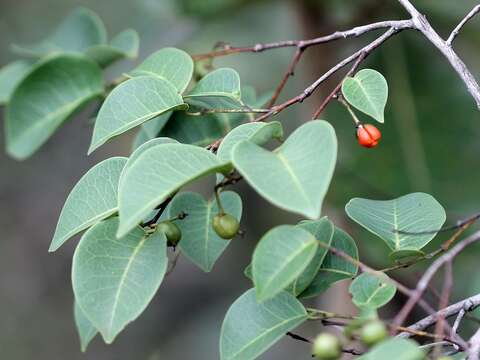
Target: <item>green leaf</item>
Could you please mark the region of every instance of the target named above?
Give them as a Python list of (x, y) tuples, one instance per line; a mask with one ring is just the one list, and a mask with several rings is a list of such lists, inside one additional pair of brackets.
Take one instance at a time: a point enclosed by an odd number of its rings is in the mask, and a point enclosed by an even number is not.
[[(294, 282), (289, 286), (289, 290), (293, 295), (298, 296), (310, 285), (320, 269), (329, 249), (318, 245), (315, 255), (311, 261), (300, 276), (296, 278)], [(326, 217), (315, 221), (303, 221), (296, 225), (308, 231), (319, 241), (329, 246), (330, 246), (332, 241), (335, 227)]]
[(86, 316), (99, 331), (107, 343), (111, 343), (127, 324), (136, 319), (144, 310), (153, 297), (161, 283), (167, 268), (168, 260), (166, 253), (166, 236), (161, 232), (156, 232), (148, 237), (139, 226), (120, 239), (116, 238), (118, 218), (111, 218), (96, 225), (84, 234), (74, 254), (72, 268), (72, 283), (76, 301)]
[(240, 78), (238, 74), (235, 70), (228, 68), (220, 68), (208, 74), (200, 80), (192, 90), (184, 97), (187, 103), (201, 108), (210, 109), (229, 109), (242, 107), (241, 94)]
[(103, 93), (102, 75), (98, 66), (92, 61), (81, 56), (71, 55), (64, 55), (49, 58), (34, 68), (20, 83), (15, 90), (7, 107), (6, 122), (6, 140), (7, 152), (16, 159), (25, 159), (31, 155), (54, 133), (56, 129), (74, 113), (83, 107), (87, 103)]
[(203, 147), (213, 142), (224, 135), (225, 130), (219, 120), (214, 114), (210, 114), (198, 116), (193, 116), (183, 112), (176, 112), (167, 123), (160, 133), (161, 136), (173, 138), (182, 143), (190, 144)]
[(88, 9), (84, 8), (76, 8), (69, 16), (64, 19), (51, 35), (44, 40), (34, 45), (14, 45), (13, 50), (21, 55), (36, 57), (42, 57), (50, 53), (67, 52), (72, 52), (81, 53), (90, 47), (100, 44), (106, 44), (107, 38), (105, 27), (102, 21), (95, 13)]
[(362, 69), (353, 77), (348, 77), (343, 81), (342, 88), (343, 95), (350, 104), (359, 110), (372, 117), (380, 123), (384, 123), (384, 111), (388, 96), (388, 85), (382, 74), (377, 71), (370, 69)]
[(204, 149), (192, 145), (180, 144), (166, 144), (153, 147), (143, 152), (138, 158), (126, 171), (119, 189), (119, 202), (120, 224), (118, 236), (122, 236), (132, 229), (158, 205), (183, 186), (205, 175), (221, 171), (225, 168), (212, 153)]
[(192, 78), (194, 65), (191, 56), (184, 51), (174, 48), (164, 48), (151, 55), (130, 74), (133, 76), (142, 76), (146, 75), (151, 76), (158, 76), (170, 82), (177, 90), (180, 94), (184, 92)]
[[(169, 217), (172, 218), (183, 212), (189, 215), (185, 219), (174, 222), (180, 227), (182, 233), (182, 237), (179, 243), (179, 247), (183, 254), (202, 269), (203, 271), (207, 272), (211, 271), (217, 259), (219, 258), (231, 241), (225, 240), (219, 237), (212, 228), (212, 223), (213, 219), (219, 212), (217, 203), (214, 197), (207, 202), (200, 194), (191, 192), (181, 193), (174, 197), (169, 207)], [(240, 197), (234, 192), (228, 191), (220, 193), (220, 199), (225, 212), (233, 216), (240, 222), (242, 211), (242, 202)]]
[(251, 186), (268, 201), (280, 208), (300, 214), (312, 219), (317, 219), (320, 215), (323, 199), (328, 189), (335, 167), (337, 151), (337, 141), (333, 127), (325, 121), (317, 120), (308, 122), (300, 127), (291, 134), (282, 146), (273, 152), (265, 150), (251, 141), (242, 141), (234, 147), (232, 160), (235, 167)]
[(74, 317), (76, 326), (80, 340), (81, 350), (83, 352), (85, 352), (91, 340), (95, 337), (98, 332), (97, 330), (90, 321), (85, 315), (83, 311), (78, 305), (77, 303), (74, 303)]
[(88, 154), (90, 154), (99, 147), (112, 138), (121, 134), (145, 122), (169, 111), (182, 108), (186, 106), (174, 87), (167, 81), (162, 78), (143, 76), (131, 79), (121, 84), (112, 91), (103, 104), (96, 120), (91, 143)]
[(171, 111), (163, 114), (144, 123), (140, 126), (139, 130), (134, 139), (132, 146), (132, 151), (133, 151), (146, 142), (157, 137), (172, 115), (174, 113)]
[[(329, 251), (324, 259), (321, 267), (317, 274), (306, 290), (300, 294), (300, 298), (308, 298), (316, 296), (322, 293), (326, 290), (333, 284), (341, 280), (353, 278), (357, 273), (359, 267), (343, 258), (336, 255)], [(354, 241), (348, 234), (339, 228), (335, 228), (331, 244), (332, 247), (345, 253), (358, 261), (358, 250)]]
[(28, 73), (31, 69), (33, 65), (28, 62), (23, 60), (19, 60), (11, 63), (7, 65), (0, 70), (0, 105), (6, 104), (10, 99), (13, 92), (17, 86), (21, 81)]
[(138, 56), (139, 46), (139, 37), (136, 31), (132, 29), (127, 29), (116, 36), (111, 40), (109, 44), (101, 44), (90, 47), (86, 51), (86, 55), (93, 59), (95, 61), (102, 67), (106, 67), (119, 60), (126, 58), (133, 59)]
[(367, 353), (358, 358), (358, 360), (383, 360), (392, 358), (393, 353), (395, 360), (425, 360), (425, 353), (419, 348), (418, 344), (411, 340), (394, 337), (382, 342), (375, 346)]
[[(423, 193), (413, 193), (391, 200), (383, 201), (355, 198), (349, 201), (345, 208), (347, 215), (353, 220), (371, 232), (383, 239), (392, 251), (419, 250), (429, 243), (435, 236), (436, 232), (420, 234), (407, 234), (407, 233), (430, 232), (441, 228), (446, 219), (445, 209), (430, 195)], [(402, 234), (398, 231), (408, 232)]]
[(388, 277), (385, 275), (375, 275), (368, 273), (363, 273), (350, 284), (349, 291), (352, 296), (352, 299), (355, 305), (360, 308), (369, 308), (376, 309), (381, 307), (388, 303), (394, 296), (396, 292), (396, 287), (392, 283), (388, 281)]
[(73, 236), (102, 220), (110, 216), (118, 211), (117, 198), (117, 191), (120, 177), (124, 167), (127, 162), (127, 158), (121, 157), (114, 157), (105, 160), (99, 163), (89, 170), (77, 183), (68, 196), (62, 209), (52, 241), (49, 248), (50, 253), (57, 250), (60, 246)]
[(227, 134), (221, 143), (217, 153), (218, 158), (223, 162), (231, 162), (233, 149), (235, 145), (244, 140), (248, 140), (258, 145), (263, 145), (273, 138), (278, 139), (282, 139), (283, 135), (283, 130), (281, 124), (276, 121), (267, 123), (261, 122), (246, 123), (237, 127)]
[(232, 304), (227, 313), (223, 322), (220, 339), (220, 360), (251, 360), (255, 359), (263, 353), (284, 336), (286, 332), (290, 331), (305, 321), (308, 317), (305, 309), (301, 303), (291, 295), (285, 292), (280, 293), (276, 297), (261, 304), (257, 303), (254, 289), (250, 289), (241, 296)]
[(318, 245), (316, 238), (308, 231), (296, 226), (288, 225), (281, 225), (272, 229), (265, 234), (257, 245), (254, 251), (252, 261), (252, 273), (258, 301), (262, 302), (275, 296), (283, 290), (303, 272), (315, 255)]
[[(166, 144), (179, 144), (176, 140), (164, 137), (155, 138), (148, 141), (144, 143), (135, 150), (128, 159), (128, 160), (124, 168), (120, 177), (119, 184), (124, 176), (128, 169), (139, 157), (142, 154), (147, 150), (155, 146)], [(120, 189), (121, 185), (119, 185)]]

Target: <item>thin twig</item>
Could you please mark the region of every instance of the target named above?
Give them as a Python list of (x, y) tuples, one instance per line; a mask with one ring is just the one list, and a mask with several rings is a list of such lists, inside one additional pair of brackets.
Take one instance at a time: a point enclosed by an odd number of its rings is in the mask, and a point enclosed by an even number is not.
[(301, 47), (298, 47), (287, 69), (287, 70), (279, 84), (275, 90), (274, 93), (271, 98), (267, 104), (267, 107), (270, 108), (274, 105), (280, 94), (284, 88), (289, 78), (290, 77), (294, 75), (295, 68), (296, 66), (300, 60), (305, 49), (305, 48)]
[(331, 100), (335, 98), (341, 89), (344, 80), (348, 77), (353, 75), (356, 71), (360, 64), (364, 59), (366, 54), (362, 53), (357, 59), (354, 64), (351, 68), (338, 84), (337, 84), (333, 90), (324, 100), (318, 108), (314, 113), (312, 117), (312, 119), (318, 119), (321, 114), (330, 102)]
[[(446, 319), (459, 313), (462, 309), (466, 312), (470, 312), (480, 306), (480, 294), (475, 295), (460, 301), (445, 308), (418, 321), (407, 328), (410, 330), (423, 330), (431, 326), (436, 323), (441, 316)], [(411, 334), (403, 332), (398, 335), (400, 337), (410, 337)]]
[(425, 16), (420, 13), (411, 2), (410, 0), (397, 0), (407, 11), (412, 16), (412, 20), (415, 28), (421, 32), (444, 56), (448, 60), (452, 67), (457, 73), (464, 83), (467, 89), (475, 101), (478, 109), (480, 109), (480, 87), (475, 78), (461, 59), (447, 42), (441, 38), (428, 21)]
[(476, 232), (459, 243), (449, 251), (434, 261), (424, 274), (418, 283), (416, 289), (412, 293), (404, 306), (397, 315), (394, 320), (394, 324), (398, 326), (402, 325), (408, 315), (416, 304), (421, 298), (430, 281), (438, 270), (442, 266), (447, 262), (451, 262), (458, 254), (468, 246), (477, 241), (480, 240), (480, 231)]
[(477, 14), (480, 12), (480, 4), (474, 7), (460, 22), (454, 29), (446, 41), (447, 46), (451, 46), (453, 42), (465, 24)]
[(390, 28), (413, 28), (413, 23), (409, 20), (391, 20), (387, 21), (382, 21), (360, 26), (344, 31), (337, 31), (331, 34), (307, 40), (290, 40), (261, 44), (257, 44), (252, 46), (238, 47), (234, 47), (227, 44), (221, 49), (210, 52), (209, 53), (193, 55), (192, 57), (195, 61), (241, 53), (257, 53), (269, 50), (290, 47), (294, 47), (306, 49), (311, 46), (322, 44), (341, 39), (357, 37), (369, 32), (381, 29)]
[(330, 69), (309, 86), (300, 94), (291, 99), (271, 108), (270, 112), (255, 119), (252, 121), (263, 121), (272, 116), (275, 115), (289, 107), (295, 104), (300, 103), (312, 95), (315, 90), (325, 81), (338, 71), (353, 61), (357, 60), (361, 56), (365, 58), (374, 50), (395, 34), (408, 27), (406, 24), (404, 27), (392, 27), (382, 35), (375, 40), (353, 54), (341, 61)]
[[(452, 266), (452, 262), (449, 261), (445, 263), (444, 269), (445, 273), (444, 278), (444, 284), (441, 295), (438, 308), (440, 310), (448, 306), (449, 299), (453, 284)], [(441, 314), (436, 324), (434, 332), (438, 339), (444, 338), (444, 329), (445, 317)], [(434, 348), (434, 358), (439, 358), (441, 351), (441, 346), (439, 346)]]

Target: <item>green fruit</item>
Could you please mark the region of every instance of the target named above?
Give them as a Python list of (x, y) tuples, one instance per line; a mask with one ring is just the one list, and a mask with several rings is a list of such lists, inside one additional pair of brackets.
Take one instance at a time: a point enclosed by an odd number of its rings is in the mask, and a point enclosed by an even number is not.
[(164, 221), (157, 224), (157, 229), (160, 231), (164, 232), (168, 241), (169, 245), (176, 246), (180, 240), (182, 235), (180, 229), (177, 225), (170, 221)]
[(217, 235), (224, 239), (232, 239), (238, 232), (240, 224), (232, 215), (228, 214), (217, 214), (213, 219), (213, 228)]
[(372, 346), (376, 344), (384, 339), (388, 336), (388, 332), (384, 324), (380, 321), (372, 321), (363, 326), (361, 333), (361, 339), (364, 344), (368, 346)]
[(454, 360), (454, 358), (449, 356), (442, 356), (437, 359), (438, 360)]
[(327, 333), (323, 333), (318, 335), (314, 341), (313, 346), (313, 354), (317, 359), (326, 360), (335, 360), (341, 357), (341, 344), (339, 339), (335, 336), (331, 334)]

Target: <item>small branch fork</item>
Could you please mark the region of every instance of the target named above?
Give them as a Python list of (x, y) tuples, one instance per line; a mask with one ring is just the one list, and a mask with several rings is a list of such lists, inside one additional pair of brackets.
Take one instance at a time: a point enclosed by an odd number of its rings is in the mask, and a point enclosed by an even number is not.
[[(268, 104), (270, 111), (251, 121), (263, 121), (293, 105), (302, 102), (307, 98), (324, 82), (334, 74), (350, 63), (356, 61), (352, 69), (348, 72), (347, 76), (353, 75), (361, 62), (375, 49), (392, 36), (405, 29), (417, 30), (443, 54), (457, 73), (480, 109), (480, 88), (476, 80), (461, 59), (452, 48), (453, 42), (467, 22), (480, 12), (480, 4), (474, 7), (453, 30), (447, 40), (442, 39), (426, 19), (409, 0), (397, 0), (410, 15), (412, 19), (402, 20), (392, 20), (377, 22), (357, 27), (344, 31), (338, 31), (328, 35), (306, 40), (289, 40), (242, 47), (236, 47), (226, 44), (221, 48), (208, 53), (193, 55), (195, 61), (214, 59), (212, 58), (242, 53), (258, 53), (274, 49), (295, 47), (296, 50), (287, 69)], [(385, 33), (371, 43), (340, 62), (321, 76), (300, 94), (278, 105), (274, 106), (288, 80), (294, 73), (295, 68), (307, 48), (341, 39), (352, 38), (380, 29), (388, 29)], [(335, 98), (341, 87), (341, 81), (327, 97), (311, 117), (317, 119), (330, 101)]]

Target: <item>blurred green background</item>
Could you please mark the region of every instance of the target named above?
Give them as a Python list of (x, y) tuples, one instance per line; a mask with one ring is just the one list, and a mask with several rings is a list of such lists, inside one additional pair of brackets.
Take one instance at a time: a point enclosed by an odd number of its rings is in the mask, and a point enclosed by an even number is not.
[[(241, 183), (237, 187), (245, 203), (244, 229), (247, 237), (235, 240), (210, 274), (205, 274), (182, 258), (174, 273), (168, 277), (145, 313), (108, 347), (96, 338), (85, 355), (81, 354), (73, 321), (70, 267), (75, 240), (53, 255), (47, 252), (60, 209), (70, 189), (89, 168), (106, 157), (129, 154), (131, 135), (123, 136), (86, 158), (92, 128), (87, 111), (66, 124), (36, 155), (24, 162), (15, 162), (0, 152), (0, 359), (102, 359), (109, 360), (138, 359), (160, 360), (191, 359), (217, 359), (220, 326), (227, 308), (250, 285), (242, 274), (256, 242), (265, 231), (276, 224), (297, 222), (298, 218), (272, 207)], [(342, 208), (352, 196), (386, 199), (417, 191), (429, 192), (443, 204), (452, 223), (480, 210), (480, 116), (466, 90), (444, 58), (416, 32), (408, 31), (394, 38), (368, 58), (364, 65), (382, 71), (390, 84), (390, 94), (381, 145), (371, 151), (356, 144), (353, 125), (344, 109), (333, 102), (323, 116), (335, 126), (339, 140), (339, 162), (323, 212), (356, 238), (362, 260), (379, 267), (388, 263), (388, 250), (381, 240), (371, 236), (347, 219)], [(29, 43), (40, 39), (76, 6), (85, 6), (99, 13), (112, 35), (128, 27), (136, 28), (141, 38), (141, 59), (162, 46), (176, 46), (193, 53), (209, 51), (218, 40), (240, 45), (294, 38), (309, 38), (374, 21), (405, 18), (405, 14), (395, 1), (365, 0), (292, 0), (288, 1), (232, 0), (0, 0), (0, 63), (5, 64), (15, 58), (8, 48), (13, 43)], [(219, 59), (214, 64), (231, 66), (239, 71), (243, 82), (263, 91), (274, 89), (290, 59), (291, 48), (256, 54), (235, 55)], [(340, 59), (372, 39), (375, 33), (357, 39), (343, 40), (308, 50), (281, 99), (294, 96)], [(442, 35), (446, 35), (477, 1), (419, 0), (415, 2)], [(480, 291), (478, 246), (457, 258), (454, 268), (456, 279), (452, 302)], [(474, 19), (456, 40), (455, 47), (476, 76), (480, 70), (480, 19)], [(308, 119), (323, 98), (341, 78), (336, 78), (303, 104), (292, 107), (277, 117), (289, 131)], [(317, 306), (334, 311), (353, 312), (346, 290), (348, 284), (341, 283), (316, 300)], [(309, 347), (286, 338), (260, 359), (310, 359)], [(410, 269), (397, 271), (392, 276), (413, 287), (424, 265), (419, 265)], [(112, 78), (133, 67), (132, 62), (124, 62), (108, 70)], [(298, 331), (311, 336), (320, 330), (321, 324), (309, 324)], [(389, 317), (402, 303), (402, 296), (382, 312)], [(429, 247), (434, 248), (449, 235), (440, 235)], [(443, 281), (441, 275), (433, 285), (438, 289)], [(423, 315), (416, 312), (410, 320)], [(435, 304), (435, 296), (426, 295)]]

